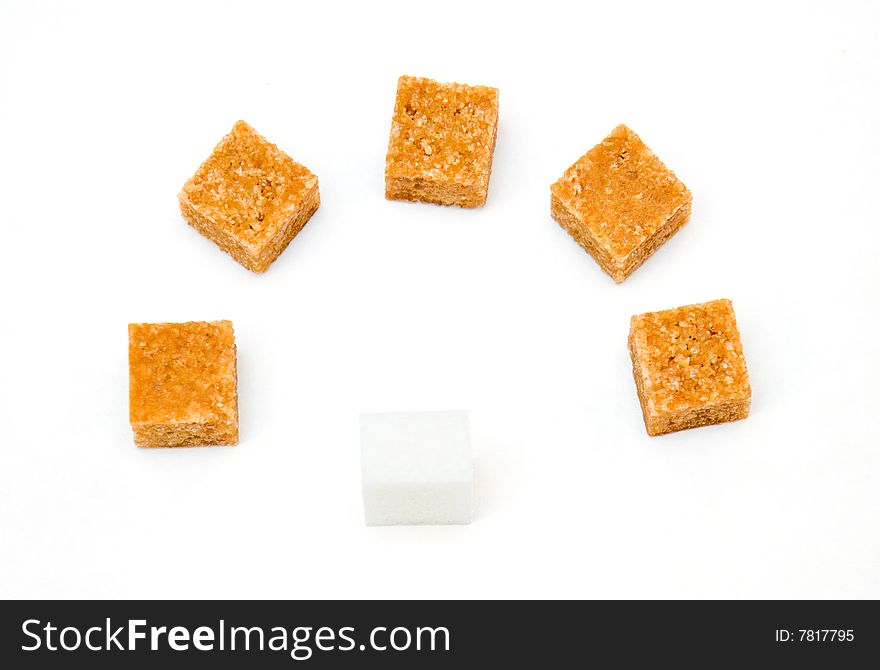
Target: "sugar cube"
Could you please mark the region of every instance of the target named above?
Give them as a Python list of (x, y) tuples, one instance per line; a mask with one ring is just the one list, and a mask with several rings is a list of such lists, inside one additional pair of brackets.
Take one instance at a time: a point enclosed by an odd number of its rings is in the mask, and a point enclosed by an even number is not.
[(600, 143), (591, 149), (570, 167), (551, 187), (551, 215), (596, 261), (617, 283), (622, 282), (689, 220), (692, 198), (690, 192), (631, 129), (620, 124)]
[(498, 90), (490, 87), (438, 82), (424, 78), (403, 76), (399, 79), (386, 160), (386, 199), (416, 201), (470, 208), (482, 206), (486, 202), (498, 121)]
[(362, 480), (366, 522), (368, 526), (409, 524), (466, 524), (471, 522), (473, 514), (473, 468), (470, 443), (468, 413), (463, 411), (388, 413), (360, 415), (362, 462)]
[(648, 435), (657, 435), (700, 426), (742, 419), (749, 416), (751, 389), (740, 337), (732, 304), (726, 299), (632, 316), (629, 341), (634, 377)]
[(130, 421), (136, 445), (140, 447), (174, 447), (234, 444), (238, 441), (238, 419), (236, 349), (232, 325), (229, 321), (177, 323), (137, 323), (129, 325), (129, 385)]
[(186, 221), (249, 270), (259, 273), (266, 271), (300, 231), (318, 208), (320, 201), (317, 177), (259, 134), (244, 121), (238, 121), (184, 186), (178, 197), (181, 213)]

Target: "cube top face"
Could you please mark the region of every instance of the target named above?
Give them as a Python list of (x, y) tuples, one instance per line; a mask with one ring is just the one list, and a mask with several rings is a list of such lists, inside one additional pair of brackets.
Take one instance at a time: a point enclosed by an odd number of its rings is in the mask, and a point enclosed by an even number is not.
[(135, 432), (136, 443), (142, 446), (185, 446), (189, 444), (236, 443), (238, 431), (236, 350), (232, 325), (229, 321), (179, 323), (129, 324), (130, 421)]
[(425, 412), (366, 414), (360, 416), (363, 482), (365, 486), (373, 484), (388, 485), (451, 484), (470, 481), (472, 477), (472, 460), (467, 411)]
[(419, 200), (439, 204), (452, 204), (468, 207), (482, 206), (486, 199), (496, 135), (498, 114), (498, 90), (490, 87), (437, 82), (429, 79), (404, 76), (399, 78), (386, 161), (386, 196), (390, 199)]
[(244, 121), (238, 121), (184, 186), (179, 196), (181, 207), (204, 220), (213, 230), (211, 237), (229, 238), (228, 244), (242, 247), (255, 256), (259, 256), (283, 234), (283, 230), (308, 204), (317, 188), (317, 177), (260, 135)]
[(551, 193), (572, 216), (579, 235), (590, 238), (613, 261), (621, 263), (650, 241), (677, 212), (690, 206), (692, 196), (685, 186), (640, 139), (637, 134), (624, 125), (620, 125), (607, 137), (566, 170), (562, 177), (551, 186)]
[(647, 420), (691, 412), (698, 412), (721, 406), (738, 407), (747, 414), (751, 391), (745, 359), (732, 305), (728, 299), (714, 301), (634, 316), (631, 321), (630, 346), (639, 390)]

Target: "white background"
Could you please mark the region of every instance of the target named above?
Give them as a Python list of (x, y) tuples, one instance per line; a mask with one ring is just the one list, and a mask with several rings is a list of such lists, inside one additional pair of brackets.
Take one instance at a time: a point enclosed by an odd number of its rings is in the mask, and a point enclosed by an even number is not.
[[(0, 292), (0, 595), (29, 597), (880, 597), (880, 318), (880, 206), (880, 6), (877, 2), (643, 3), (420, 3), (46, 3), (1, 1), (0, 6)], [(549, 184), (621, 121), (631, 125), (693, 191), (692, 221), (622, 285), (615, 285), (549, 216)], [(723, 297), (734, 300), (753, 386), (752, 417), (740, 422), (651, 439), (645, 434), (626, 347), (630, 315)], [(128, 424), (127, 322), (232, 319), (239, 349), (241, 440), (236, 448), (135, 449)], [(266, 275), (250, 274), (182, 221), (175, 197), (183, 183), (239, 117), (319, 175), (322, 207)], [(501, 121), (487, 206), (474, 211), (383, 200), (384, 158), (397, 77), (403, 73), (499, 87)], [(469, 409), (477, 472), (478, 519), (466, 527), (366, 528), (362, 516), (357, 419), (360, 412)]]

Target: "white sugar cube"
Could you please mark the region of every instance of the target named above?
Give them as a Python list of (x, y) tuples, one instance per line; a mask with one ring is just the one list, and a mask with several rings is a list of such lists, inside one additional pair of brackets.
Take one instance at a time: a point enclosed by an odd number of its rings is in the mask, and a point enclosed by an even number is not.
[(369, 526), (407, 524), (466, 524), (471, 522), (473, 514), (473, 467), (470, 443), (468, 413), (463, 411), (388, 413), (361, 415), (362, 480), (366, 522)]

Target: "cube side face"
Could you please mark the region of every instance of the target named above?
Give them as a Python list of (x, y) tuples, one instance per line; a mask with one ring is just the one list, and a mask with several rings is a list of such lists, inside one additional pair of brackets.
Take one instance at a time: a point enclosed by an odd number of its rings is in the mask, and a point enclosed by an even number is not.
[(618, 283), (622, 282), (625, 277), (622, 268), (606, 248), (600, 246), (598, 240), (589, 233), (588, 229), (583, 226), (575, 214), (567, 208), (562, 200), (551, 193), (551, 216), (561, 227), (567, 231), (578, 244), (590, 254), (600, 267), (604, 271)]
[(473, 518), (473, 481), (462, 481), (431, 484), (408, 485), (404, 484), (375, 484), (365, 485), (363, 489), (365, 521), (368, 526), (403, 525), (441, 525), (470, 524)]
[(232, 325), (227, 321), (210, 322), (129, 324), (129, 377), (130, 419), (136, 445), (146, 447), (195, 446), (238, 443), (238, 427), (236, 350)]
[(263, 272), (288, 244), (280, 244), (278, 240), (290, 241), (315, 211), (319, 202), (317, 177), (261, 136), (243, 121), (238, 121), (230, 133), (221, 140), (211, 154), (184, 186), (179, 196), (180, 209), (184, 219), (247, 268), (257, 272)]
[(692, 202), (688, 200), (680, 206), (664, 224), (648, 239), (620, 262), (617, 267), (617, 274), (614, 278), (619, 284), (629, 276), (645, 262), (648, 258), (690, 220)]
[(273, 238), (265, 245), (259, 257), (255, 259), (254, 272), (264, 272), (279, 257), (296, 236), (305, 226), (320, 206), (320, 196), (316, 182), (314, 189), (308, 193), (299, 211), (294, 213), (284, 226), (280, 227)]
[(394, 178), (386, 177), (385, 199), (412, 202), (420, 202), (446, 206), (456, 206), (464, 208), (477, 208), (485, 204), (487, 189), (476, 189), (471, 186), (464, 186), (452, 182), (435, 180), (428, 180), (421, 178)]
[(205, 237), (213, 242), (223, 251), (229, 255), (247, 269), (257, 273), (262, 271), (259, 261), (252, 249), (245, 245), (226, 228), (202, 216), (190, 203), (182, 192), (179, 197), (179, 205), (181, 213), (185, 221)]
[(367, 525), (469, 523), (472, 517), (473, 499), (473, 465), (471, 453), (467, 412), (418, 412), (413, 413), (361, 415), (362, 482)]
[[(551, 186), (551, 214), (597, 261), (619, 284), (689, 220), (692, 197), (689, 191), (631, 129), (621, 125), (566, 170), (562, 177)], [(560, 211), (568, 215), (563, 221), (560, 217)]]
[(228, 421), (222, 423), (209, 421), (201, 423), (148, 423), (132, 424), (135, 445), (142, 448), (166, 448), (229, 445), (237, 444), (238, 439), (238, 427), (236, 422)]
[(465, 207), (480, 207), (486, 202), (497, 131), (498, 109), (498, 90), (490, 87), (440, 83), (429, 79), (404, 76), (399, 78), (386, 159), (386, 198)]
[(634, 316), (631, 321), (629, 341), (634, 377), (647, 431), (652, 436), (700, 426), (741, 419), (748, 416), (751, 398), (751, 389), (739, 334), (732, 305), (727, 299)]

